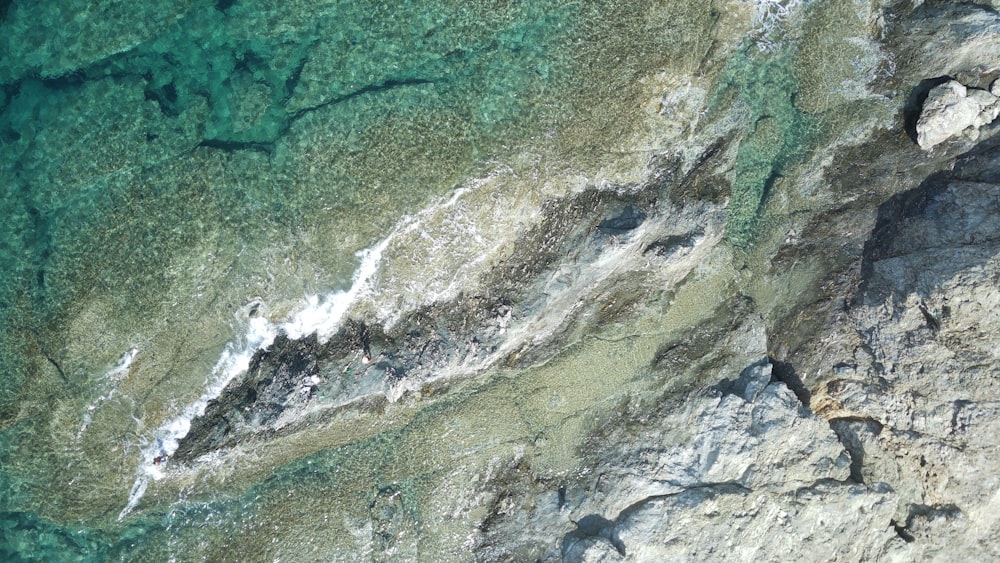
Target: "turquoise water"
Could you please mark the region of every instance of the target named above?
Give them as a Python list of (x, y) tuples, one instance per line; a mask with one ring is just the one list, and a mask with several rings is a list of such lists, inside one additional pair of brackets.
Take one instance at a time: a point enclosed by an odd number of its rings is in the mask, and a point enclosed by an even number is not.
[[(123, 276), (134, 286), (118, 304), (132, 311), (150, 311), (170, 260), (182, 249), (216, 234), (254, 246), (261, 239), (304, 228), (318, 200), (329, 200), (335, 208), (351, 208), (375, 178), (365, 175), (357, 153), (366, 147), (363, 132), (396, 119), (381, 133), (405, 136), (381, 143), (390, 150), (416, 142), (405, 130), (417, 120), (439, 126), (419, 139), (430, 146), (464, 135), (462, 150), (443, 172), (468, 172), (482, 152), (504, 137), (502, 129), (525, 112), (521, 106), (532, 88), (545, 81), (558, 60), (548, 54), (561, 39), (571, 9), (521, 5), (496, 10), (466, 5), (400, 4), (383, 13), (384, 5), (358, 2), (311, 6), (314, 14), (298, 12), (281, 32), (253, 29), (283, 15), (241, 1), (221, 11), (215, 2), (198, 2), (149, 39), (124, 52), (91, 61), (62, 76), (46, 77), (44, 67), (23, 69), (5, 88), (8, 99), (1, 117), (5, 186), (1, 201), (7, 220), (0, 245), (0, 261), (6, 273), (0, 294), (5, 332), (37, 331), (57, 320), (81, 293), (104, 285), (117, 295)], [(296, 149), (279, 139), (298, 123), (319, 117), (344, 163), (329, 171), (334, 178), (320, 185), (294, 181), (287, 153)], [(159, 181), (172, 173), (172, 158), (190, 161), (184, 166), (220, 168), (174, 182)], [(4, 32), (16, 38), (19, 23), (30, 21), (30, 8), (12, 5)], [(187, 157), (203, 147), (218, 147), (235, 155), (225, 160)], [(13, 365), (6, 390), (11, 393), (29, 368)], [(278, 176), (274, 182), (256, 181), (262, 172)], [(117, 29), (96, 27), (89, 31), (113, 35)], [(447, 123), (458, 115), (466, 122), (456, 125)], [(243, 155), (243, 151), (261, 152), (265, 156)], [(9, 68), (21, 61), (7, 59)]]
[[(112, 532), (88, 531), (122, 501), (120, 492), (101, 492), (104, 483), (127, 487), (131, 471), (102, 479), (111, 468), (98, 462), (101, 444), (132, 441), (130, 404), (167, 402), (191, 371), (189, 396), (200, 392), (199, 361), (158, 363), (146, 382), (107, 401), (79, 446), (70, 445), (79, 422), (61, 416), (84, 412), (112, 389), (101, 375), (134, 340), (171, 343), (172, 333), (207, 339), (205, 355), (215, 354), (228, 335), (220, 329), (231, 305), (256, 294), (277, 298), (307, 289), (344, 287), (356, 263), (354, 252), (372, 242), (403, 213), (452, 188), (507, 149), (571, 116), (572, 102), (552, 103), (567, 89), (572, 57), (597, 48), (573, 46), (571, 34), (595, 25), (599, 4), (583, 20), (577, 5), (543, 2), (335, 2), (275, 3), (198, 1), (137, 8), (69, 3), (38, 5), (16, 2), (4, 6), (0, 110), (0, 202), (5, 218), (0, 235), (0, 320), (3, 490), (5, 556), (52, 560), (101, 559), (123, 549), (128, 536), (156, 536), (138, 524)], [(299, 283), (265, 277), (275, 249), (293, 248), (312, 274)], [(51, 482), (73, 482), (80, 470), (93, 484), (50, 495)], [(188, 305), (190, 293), (215, 290), (209, 305)], [(140, 518), (162, 531), (177, 515)], [(330, 242), (321, 246), (302, 243), (318, 236)]]
[(740, 140), (735, 165), (735, 175), (728, 209), (729, 217), (726, 228), (726, 236), (737, 247), (749, 247), (760, 228), (759, 222), (770, 190), (777, 178), (807, 153), (819, 136), (819, 119), (805, 111), (796, 104), (796, 97), (801, 94), (794, 65), (795, 49), (789, 45), (774, 52), (762, 52), (753, 42), (747, 42), (742, 49), (729, 59), (723, 74), (723, 84), (715, 103), (734, 98), (746, 107), (748, 125), (745, 137)]
[[(163, 9), (174, 17), (142, 21), (140, 30), (117, 7), (93, 8), (85, 3), (37, 6), (19, 2), (7, 6), (1, 33), (12, 40), (2, 58), (3, 95), (0, 99), (0, 203), (5, 217), (0, 235), (0, 333), (2, 337), (0, 402), (3, 406), (2, 495), (4, 559), (100, 560), (129, 541), (86, 528), (54, 524), (24, 506), (68, 522), (95, 518), (88, 491), (69, 491), (62, 500), (49, 494), (47, 484), (73, 475), (61, 465), (82, 454), (49, 441), (61, 432), (46, 403), (72, 404), (79, 413), (108, 390), (99, 377), (116, 350), (103, 358), (75, 353), (67, 338), (82, 338), (68, 327), (96, 299), (104, 312), (92, 330), (127, 336), (148, 327), (150, 317), (171, 315), (170, 303), (191, 284), (203, 285), (183, 266), (188, 250), (204, 246), (231, 264), (209, 281), (223, 287), (252, 286), (238, 295), (281, 291), (254, 277), (269, 247), (301, 246), (302, 233), (327, 235), (326, 219), (365, 212), (365, 224), (333, 223), (334, 230), (354, 229), (363, 247), (403, 212), (454, 185), (507, 144), (538, 127), (538, 94), (557, 78), (575, 8), (550, 3), (350, 2), (267, 3), (199, 1)], [(302, 251), (302, 260), (314, 263), (320, 286), (339, 287), (348, 281), (358, 247), (331, 237), (331, 247)], [(323, 135), (322, 170), (304, 171), (302, 154), (316, 131)], [(163, 529), (175, 516), (153, 516), (152, 528)], [(163, 330), (177, 332), (184, 313)], [(142, 536), (134, 526), (117, 533)], [(39, 59), (35, 53), (48, 50), (52, 60)], [(32, 53), (18, 50), (35, 42)]]
[[(528, 424), (508, 414), (534, 399), (531, 391), (491, 388), (499, 413), (469, 394), (451, 406), (415, 407), (411, 425), (402, 414), (354, 440), (326, 438), (331, 446), (280, 453), (281, 464), (244, 480), (219, 478), (218, 492), (203, 484), (152, 492), (148, 503), (118, 521), (136, 475), (137, 445), (173, 413), (202, 394), (206, 377), (249, 302), (294, 303), (305, 295), (347, 288), (360, 259), (355, 253), (383, 239), (396, 222), (498, 167), (544, 185), (546, 173), (605, 183), (625, 166), (635, 178), (656, 146), (647, 126), (649, 102), (694, 75), (713, 101), (709, 118), (742, 120), (733, 172), (727, 238), (736, 247), (752, 244), (775, 179), (809, 153), (820, 111), (803, 109), (795, 97), (803, 88), (793, 47), (763, 52), (743, 37), (754, 31), (750, 8), (729, 13), (698, 2), (364, 1), (270, 2), (224, 0), (94, 6), (87, 2), (14, 2), (0, 3), (0, 103), (0, 366), (0, 560), (272, 560), (286, 550), (326, 560), (371, 512), (404, 512), (397, 521), (436, 538), (454, 530), (425, 508), (462, 454), (436, 455), (451, 416), (476, 426), (484, 442), (468, 445), (476, 464), (509, 435), (528, 441)], [(108, 375), (128, 350), (139, 350), (126, 374)], [(404, 559), (418, 547), (394, 546)], [(542, 377), (573, 388), (570, 378)], [(424, 539), (424, 554), (440, 544)]]

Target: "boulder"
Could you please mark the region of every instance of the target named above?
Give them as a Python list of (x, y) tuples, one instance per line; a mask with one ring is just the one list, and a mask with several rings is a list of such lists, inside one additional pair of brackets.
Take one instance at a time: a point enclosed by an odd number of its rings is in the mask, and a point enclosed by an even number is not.
[(968, 88), (957, 81), (951, 80), (934, 88), (930, 91), (922, 109), (916, 128), (919, 145), (924, 149), (930, 149), (950, 138), (968, 131), (973, 134), (980, 128), (992, 122), (1000, 112), (1000, 103), (998, 97), (986, 90)]

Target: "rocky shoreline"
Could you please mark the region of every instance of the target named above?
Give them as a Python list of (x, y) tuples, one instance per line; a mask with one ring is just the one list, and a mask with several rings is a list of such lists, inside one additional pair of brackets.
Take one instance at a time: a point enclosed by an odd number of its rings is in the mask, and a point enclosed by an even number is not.
[[(480, 374), (493, 367), (524, 368), (541, 361), (586, 330), (628, 315), (643, 294), (614, 294), (601, 296), (606, 301), (599, 307), (583, 305), (590, 292), (601, 292), (600, 284), (580, 287), (566, 268), (581, 269), (599, 259), (604, 249), (618, 247), (652, 214), (651, 224), (662, 218), (660, 192), (688, 183), (692, 178), (678, 178), (679, 161), (673, 159), (651, 172), (651, 184), (599, 190), (593, 189), (548, 204), (543, 219), (514, 246), (518, 250), (501, 265), (486, 273), (481, 292), (419, 309), (395, 321), (391, 328), (350, 318), (328, 341), (320, 343), (315, 334), (295, 340), (281, 333), (270, 346), (255, 353), (246, 373), (230, 382), (216, 399), (209, 401), (204, 414), (195, 418), (172, 459), (181, 463), (240, 442), (280, 434), (308, 411), (329, 410), (356, 400), (388, 395), (394, 400), (407, 391), (419, 394), (425, 385), (446, 385), (453, 379), (440, 374), (456, 370), (459, 379)], [(693, 222), (659, 226), (663, 231), (647, 233), (641, 251), (642, 260), (664, 262), (685, 253), (704, 238), (704, 227)], [(551, 334), (538, 333), (506, 337), (536, 323), (548, 313), (545, 302), (554, 292), (571, 290), (580, 303)], [(582, 316), (597, 317), (581, 328)], [(703, 205), (690, 218), (703, 218)]]
[[(134, 458), (206, 388), (201, 380), (226, 336), (258, 321), (272, 329), (296, 310), (286, 302), (220, 296), (191, 273), (189, 290), (210, 303), (196, 313), (168, 313), (204, 323), (199, 333), (168, 340), (175, 348), (130, 344), (118, 367), (93, 380), (92, 395), (51, 415), (54, 459), (103, 459), (115, 447), (114, 480), (101, 467), (51, 462), (62, 482), (101, 483), (108, 495), (81, 487), (38, 503), (46, 518), (95, 523), (107, 559), (142, 560), (238, 558), (324, 560), (344, 554), (372, 561), (929, 560), (1000, 560), (1000, 472), (996, 468), (1000, 422), (1000, 142), (995, 85), (1000, 77), (1000, 21), (996, 2), (818, 0), (799, 2), (727, 2), (728, 13), (706, 8), (699, 25), (718, 34), (693, 62), (642, 76), (641, 110), (650, 127), (628, 137), (607, 117), (606, 130), (573, 140), (577, 159), (553, 164), (565, 151), (540, 124), (531, 145), (472, 181), (459, 163), (452, 195), (430, 189), (398, 205), (404, 218), (358, 219), (366, 227), (322, 259), (337, 264), (373, 239), (382, 241), (367, 273), (356, 273), (346, 311), (326, 332), (278, 333), (205, 405), (164, 465)], [(224, 153), (230, 166), (246, 156), (270, 167), (287, 135), (307, 135), (325, 106), (302, 113), (262, 146), (201, 142), (193, 155)], [(397, 83), (390, 77), (347, 97), (359, 103), (378, 96), (430, 96), (436, 86), (421, 79)], [(3, 521), (3, 528), (71, 538), (71, 533), (27, 512)], [(295, 243), (269, 257), (287, 279), (334, 274), (298, 266)], [(43, 348), (39, 362), (56, 383), (86, 372)], [(362, 216), (388, 197), (374, 189), (336, 204)], [(316, 230), (294, 241), (323, 249), (340, 231), (316, 218)], [(11, 428), (48, 407), (42, 400), (3, 412)], [(209, 252), (201, 268), (221, 280), (237, 267)], [(320, 187), (328, 179), (320, 157), (305, 155)], [(233, 275), (226, 283), (272, 287), (280, 282)], [(319, 70), (292, 56), (296, 76), (325, 76)], [(85, 309), (73, 335), (104, 321)], [(171, 95), (164, 85), (147, 101), (163, 110)], [(280, 87), (316, 96), (279, 72)], [(465, 52), (446, 50), (445, 70)], [(183, 260), (171, 266), (181, 273), (197, 269)]]
[[(895, 139), (871, 156), (850, 148), (844, 158), (863, 159), (870, 172), (854, 170), (834, 179), (847, 206), (812, 216), (808, 226), (777, 249), (770, 268), (781, 268), (831, 252), (818, 301), (805, 302), (794, 318), (774, 318), (746, 295), (719, 309), (719, 316), (660, 348), (648, 369), (679, 381), (689, 377), (688, 390), (629, 406), (587, 440), (583, 463), (570, 475), (549, 478), (532, 471), (526, 459), (512, 459), (490, 480), (464, 494), (492, 498), (475, 539), (476, 559), (648, 560), (675, 557), (764, 558), (801, 559), (812, 551), (853, 560), (1000, 555), (982, 542), (993, 533), (970, 523), (992, 507), (993, 473), (982, 462), (995, 458), (996, 391), (990, 382), (996, 369), (998, 238), (1000, 153), (989, 131), (973, 148), (903, 171), (900, 163), (920, 157), (915, 147)], [(651, 170), (647, 185), (584, 192), (573, 202), (553, 202), (554, 212), (523, 243), (533, 252), (492, 273), (490, 298), (462, 296), (477, 306), (442, 305), (403, 319), (390, 336), (374, 327), (372, 366), (389, 378), (424, 380), (456, 358), (486, 358), (504, 345), (503, 329), (523, 323), (539, 306), (528, 300), (567, 258), (585, 263), (645, 223), (659, 225), (641, 254), (652, 259), (687, 253), (705, 237), (705, 228), (670, 229), (661, 219), (695, 207), (702, 216), (714, 205), (709, 185), (726, 192), (725, 178), (706, 176), (697, 164), (685, 174), (668, 158)], [(491, 365), (530, 368), (573, 342), (579, 323), (616, 323), (650, 295), (617, 279), (617, 294), (604, 293), (604, 305), (572, 313), (549, 339), (524, 343), (469, 372), (480, 373)], [(379, 509), (379, 545), (401, 547), (406, 511)], [(334, 364), (367, 349), (356, 328), (342, 330), (324, 352)], [(303, 343), (283, 342), (261, 358), (280, 357)], [(406, 506), (407, 494), (395, 488), (389, 497)], [(891, 178), (879, 177), (879, 165), (895, 169)], [(794, 326), (795, 335), (781, 334), (785, 322)], [(836, 248), (829, 246), (831, 230), (838, 232)], [(926, 111), (937, 111), (932, 91)], [(293, 381), (281, 393), (293, 395)]]
[[(851, 559), (941, 556), (945, 545), (966, 545), (964, 555), (983, 554), (965, 522), (990, 506), (970, 477), (987, 469), (975, 460), (992, 459), (995, 392), (989, 381), (997, 363), (991, 343), (998, 329), (995, 311), (998, 240), (1000, 150), (990, 140), (955, 158), (945, 170), (880, 205), (868, 234), (860, 232), (836, 290), (805, 310), (830, 315), (809, 338), (798, 332), (799, 349), (789, 351), (787, 339), (771, 334), (752, 300), (737, 296), (712, 319), (659, 350), (649, 368), (677, 382), (688, 378), (688, 391), (666, 393), (653, 403), (630, 406), (588, 440), (583, 465), (571, 476), (544, 478), (516, 459), (471, 493), (493, 498), (481, 522), (475, 550), (479, 560), (558, 558), (566, 560), (719, 556), (723, 546), (734, 554), (796, 558), (815, 548)], [(468, 297), (406, 316), (387, 333), (380, 327), (350, 322), (323, 346), (313, 336), (297, 341), (282, 338), (256, 356), (247, 377), (234, 381), (195, 423), (176, 457), (184, 462), (239, 441), (265, 439), (282, 431), (274, 422), (308, 402), (302, 381), (320, 373), (323, 383), (308, 387), (309, 397), (338, 387), (341, 401), (353, 396), (343, 381), (354, 369), (417, 391), (447, 365), (467, 365), (466, 377), (483, 373), (492, 366), (528, 368), (571, 343), (580, 323), (612, 323), (630, 314), (629, 301), (615, 308), (620, 293), (571, 316), (548, 340), (525, 342), (500, 355), (505, 332), (530, 321), (534, 288), (553, 275), (567, 255), (582, 257), (668, 215), (659, 207), (692, 179), (666, 168), (651, 176), (672, 178), (654, 187), (580, 194), (578, 204), (559, 203), (535, 244), (544, 250), (494, 276), (492, 299)], [(698, 226), (687, 230), (661, 223), (640, 255), (653, 259), (689, 251), (705, 234)], [(381, 544), (398, 546), (409, 515), (398, 509), (376, 511)], [(413, 502), (394, 488), (391, 502)], [(788, 261), (793, 249), (786, 249), (777, 259)], [(699, 529), (697, 540), (684, 534)]]

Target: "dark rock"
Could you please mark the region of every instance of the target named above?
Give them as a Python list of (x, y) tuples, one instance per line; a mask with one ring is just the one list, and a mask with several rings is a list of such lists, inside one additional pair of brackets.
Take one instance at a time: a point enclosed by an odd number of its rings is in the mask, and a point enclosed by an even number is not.
[(725, 154), (728, 147), (728, 141), (724, 139), (719, 139), (705, 150), (692, 168), (684, 177), (677, 181), (674, 176), (670, 176), (670, 182), (661, 182), (659, 186), (661, 190), (669, 199), (677, 204), (690, 204), (701, 201), (716, 203), (721, 203), (731, 191), (731, 183), (726, 179), (724, 170), (715, 170), (720, 166), (725, 166), (726, 159)]
[[(855, 301), (894, 287), (898, 281), (884, 279), (875, 272), (875, 265), (886, 260), (928, 255), (948, 249), (955, 252), (955, 259), (944, 263), (932, 260), (940, 281), (951, 279), (961, 269), (969, 265), (960, 256), (964, 252), (974, 263), (989, 255), (1000, 242), (997, 232), (997, 189), (995, 184), (1000, 183), (994, 168), (1000, 159), (1000, 145), (991, 141), (958, 158), (954, 167), (931, 175), (917, 187), (894, 196), (879, 207), (876, 223), (871, 235), (865, 244), (861, 272), (864, 281)], [(921, 310), (932, 330), (940, 329), (940, 318), (928, 310)]]
[(644, 222), (646, 218), (646, 214), (632, 205), (626, 205), (622, 211), (613, 217), (603, 219), (598, 225), (598, 230), (604, 234), (611, 235), (620, 235), (635, 229)]
[(219, 448), (233, 445), (240, 437), (268, 428), (290, 405), (290, 401), (301, 400), (302, 379), (317, 375), (318, 342), (315, 334), (298, 340), (291, 339), (281, 333), (271, 346), (256, 353), (245, 375), (232, 381), (215, 400), (210, 401), (203, 415), (193, 419), (189, 433), (181, 440), (173, 458), (181, 461), (190, 460)]
[(6, 21), (8, 11), (13, 3), (13, 0), (0, 0), (0, 24)]
[(731, 300), (720, 303), (709, 319), (688, 331), (679, 339), (665, 343), (656, 353), (651, 367), (658, 371), (663, 371), (674, 377), (697, 370), (700, 364), (713, 361), (713, 352), (724, 339), (726, 335), (732, 332), (752, 310), (752, 303), (745, 297), (739, 296)]
[(703, 231), (699, 230), (693, 232), (676, 235), (670, 235), (657, 240), (647, 245), (642, 254), (653, 253), (658, 256), (667, 256), (681, 248), (689, 248), (694, 246), (697, 238), (703, 235)]

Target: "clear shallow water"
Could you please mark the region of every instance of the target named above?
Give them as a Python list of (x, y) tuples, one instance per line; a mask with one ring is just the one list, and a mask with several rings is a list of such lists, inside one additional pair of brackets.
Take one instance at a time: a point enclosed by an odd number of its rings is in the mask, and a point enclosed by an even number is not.
[[(803, 51), (758, 41), (796, 11), (798, 3), (729, 2), (719, 11), (696, 3), (404, 2), (173, 3), (149, 14), (75, 4), (32, 6), (15, 1), (8, 6), (0, 32), (13, 38), (0, 58), (0, 169), (5, 226), (0, 229), (0, 370), (0, 504), (6, 557), (69, 560), (250, 557), (333, 553), (341, 537), (365, 533), (356, 507), (394, 506), (378, 486), (400, 487), (406, 496), (433, 505), (435, 491), (465, 478), (448, 473), (463, 464), (482, 469), (544, 428), (562, 445), (545, 463), (556, 472), (572, 467), (574, 446), (621, 396), (638, 388), (656, 340), (580, 347), (553, 368), (495, 383), (430, 407), (407, 405), (379, 420), (361, 417), (372, 429), (314, 435), (315, 443), (271, 446), (277, 465), (230, 478), (221, 470), (201, 483), (154, 488), (144, 504), (123, 512), (157, 432), (205, 397), (227, 345), (239, 347), (254, 322), (273, 328), (291, 322), (309, 297), (347, 291), (364, 260), (355, 253), (375, 245), (420, 210), (449, 200), (455, 189), (501, 170), (504, 181), (471, 197), (452, 222), (436, 217), (388, 252), (398, 255), (375, 277), (383, 294), (369, 306), (380, 319), (432, 292), (453, 296), (466, 280), (460, 264), (471, 264), (524, 225), (543, 201), (590, 185), (637, 180), (658, 141), (645, 123), (657, 114), (644, 111), (660, 82), (692, 85), (688, 74), (709, 69), (697, 87), (712, 91), (709, 121), (741, 123), (727, 236), (737, 247), (753, 241), (772, 181), (808, 152), (819, 111), (805, 112), (795, 102)], [(422, 548), (460, 545), (461, 525), (408, 506), (411, 525), (431, 537)], [(654, 316), (644, 324), (656, 335), (690, 319)], [(588, 367), (592, 393), (578, 393), (575, 374)], [(731, 285), (706, 273), (712, 293), (732, 291)], [(600, 361), (611, 353), (635, 357), (624, 365)], [(545, 403), (533, 406), (537, 389), (552, 387)], [(442, 243), (459, 233), (476, 244)], [(713, 296), (687, 298), (695, 311)], [(476, 214), (477, 207), (511, 214)], [(397, 546), (405, 559), (415, 546)]]

